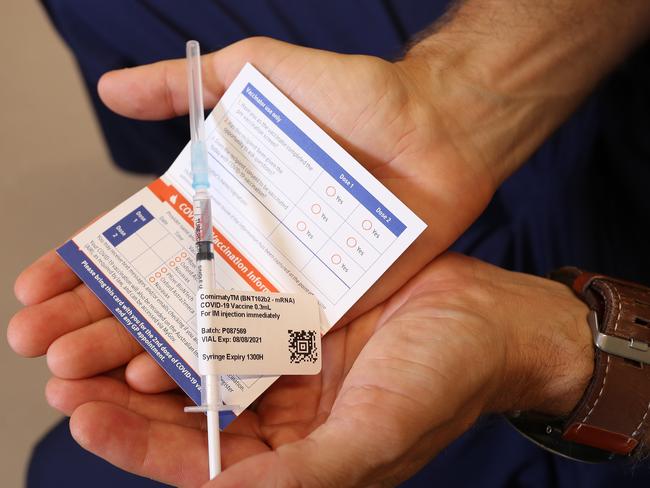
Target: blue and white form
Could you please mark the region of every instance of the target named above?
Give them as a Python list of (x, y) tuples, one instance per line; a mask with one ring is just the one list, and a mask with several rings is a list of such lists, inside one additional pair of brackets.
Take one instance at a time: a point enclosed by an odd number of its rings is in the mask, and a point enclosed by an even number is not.
[[(361, 296), (355, 290), (368, 288), (387, 269), (381, 263), (392, 262), (426, 226), (344, 150), (251, 66), (246, 65), (208, 121), (208, 155), (215, 163), (215, 177), (239, 196), (232, 207), (224, 205), (223, 212), (231, 215), (243, 224), (242, 247), (258, 247), (253, 244), (266, 241), (261, 258), (271, 249), (273, 256), (282, 255), (281, 260), (292, 265), (278, 277), (289, 286), (297, 285), (317, 294), (325, 309), (347, 309)], [(180, 168), (176, 178), (186, 181)], [(262, 249), (252, 251), (251, 255), (258, 255)]]
[[(211, 198), (216, 284), (219, 288), (265, 292), (307, 293), (315, 295), (322, 308), (322, 332), (326, 332), (367, 291), (427, 226), (250, 64), (245, 66), (205, 122), (205, 142), (209, 166), (209, 187), (219, 189), (219, 198)], [(86, 283), (96, 285), (82, 263), (86, 261), (147, 325), (156, 341), (145, 347), (155, 358), (163, 346), (176, 360), (160, 362), (170, 374), (199, 404), (196, 320), (194, 299), (196, 291), (196, 265), (194, 258), (191, 152), (188, 144), (165, 175), (86, 228), (59, 251)], [(275, 377), (222, 376), (222, 398), (225, 404), (246, 407), (274, 381)]]
[[(372, 214), (394, 235), (399, 236), (407, 227), (373, 195), (356, 180), (327, 153), (312, 140), (256, 89), (253, 85), (248, 83), (242, 92), (262, 113), (295, 143), (319, 166), (330, 176), (361, 205)], [(342, 205), (341, 198), (334, 200), (335, 204)]]

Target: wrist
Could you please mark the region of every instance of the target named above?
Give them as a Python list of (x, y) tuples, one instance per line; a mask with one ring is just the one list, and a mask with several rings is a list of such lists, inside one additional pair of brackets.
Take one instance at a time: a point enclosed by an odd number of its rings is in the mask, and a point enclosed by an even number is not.
[(429, 86), (438, 111), (446, 118), (451, 134), (463, 136), (464, 150), (468, 158), (482, 158), (484, 164), (490, 171), (497, 186), (521, 165), (568, 116), (603, 77), (646, 37), (650, 23), (650, 5), (646, 2), (631, 2), (623, 6), (616, 2), (597, 0), (582, 0), (552, 7), (544, 6), (535, 0), (525, 1), (518, 9), (503, 0), (469, 0), (462, 3), (445, 22), (437, 26), (432, 34), (413, 46), (403, 61), (407, 65), (418, 65), (429, 72)]
[(553, 319), (559, 327), (553, 330), (565, 332), (554, 337), (542, 333), (535, 341), (542, 346), (536, 352), (537, 360), (528, 364), (527, 373), (532, 390), (538, 392), (528, 398), (521, 396), (525, 401), (515, 405), (515, 410), (533, 410), (540, 413), (562, 417), (570, 414), (584, 395), (594, 372), (594, 346), (587, 319), (589, 308), (566, 288), (567, 299), (557, 303), (561, 310), (556, 310)]
[(541, 286), (537, 286), (523, 304), (518, 305), (526, 310), (523, 315), (516, 309), (505, 310), (498, 320), (504, 324), (506, 329), (504, 336), (508, 343), (503, 375), (493, 400), (488, 406), (488, 410), (493, 412), (520, 411), (533, 411), (554, 416), (566, 416), (572, 411), (584, 394), (593, 373), (594, 365), (594, 348), (587, 320), (588, 307), (564, 285), (536, 277)]
[(500, 167), (501, 156), (496, 134), (505, 133), (507, 121), (504, 117), (494, 117), (504, 108), (504, 100), (482, 87), (467, 74), (468, 69), (464, 61), (456, 57), (457, 52), (431, 39), (414, 46), (403, 59), (396, 63), (409, 77), (420, 94), (420, 98), (428, 101), (427, 106), (439, 122), (447, 140), (452, 142), (454, 149), (465, 163), (471, 166), (476, 173), (483, 174), (485, 182), (490, 185), (490, 194), (494, 193), (506, 177)]
[(423, 85), (428, 86), (430, 99), (444, 123), (450, 139), (460, 142), (457, 146), (465, 161), (474, 161), (485, 169), (495, 189), (524, 163), (556, 126), (552, 121), (563, 119), (569, 108), (562, 107), (557, 99), (548, 101), (538, 92), (526, 97), (519, 96), (513, 88), (505, 89), (496, 72), (501, 71), (501, 67), (493, 67), (488, 58), (480, 58), (480, 52), (467, 37), (443, 32), (437, 32), (412, 48), (401, 63), (413, 71), (418, 70), (425, 73)]
[(574, 267), (564, 267), (551, 272), (552, 278), (567, 286), (590, 308), (587, 321), (595, 344), (593, 373), (584, 394), (567, 416), (566, 406), (575, 403), (566, 401), (564, 408), (549, 411), (549, 404), (534, 409), (543, 416), (530, 414), (513, 418), (512, 423), (526, 435), (545, 447), (568, 456), (593, 462), (610, 458), (614, 454), (629, 455), (640, 450), (647, 437), (647, 422), (650, 405), (649, 373), (646, 367), (650, 362), (650, 334), (646, 325), (650, 307), (650, 288), (635, 283), (584, 271)]

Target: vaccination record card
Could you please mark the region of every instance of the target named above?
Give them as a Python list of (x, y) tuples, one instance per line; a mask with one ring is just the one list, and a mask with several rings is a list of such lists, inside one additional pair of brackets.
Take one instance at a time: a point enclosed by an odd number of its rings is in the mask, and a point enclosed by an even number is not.
[[(321, 307), (321, 329), (324, 334), (366, 292), (427, 226), (270, 82), (251, 65), (247, 63), (206, 120), (206, 128), (212, 199), (217, 287), (242, 291), (300, 293), (315, 295)], [(142, 346), (195, 402), (200, 405), (200, 377), (198, 373), (195, 297), (197, 280), (194, 245), (189, 143), (164, 175), (100, 218), (59, 248), (58, 253)], [(237, 415), (269, 386), (277, 377), (223, 375), (221, 396), (226, 404), (238, 406)]]

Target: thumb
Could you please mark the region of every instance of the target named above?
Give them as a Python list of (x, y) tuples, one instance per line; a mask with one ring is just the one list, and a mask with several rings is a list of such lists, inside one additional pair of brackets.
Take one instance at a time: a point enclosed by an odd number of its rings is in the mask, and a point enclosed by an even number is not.
[[(187, 68), (185, 59), (179, 59), (159, 62), (134, 68), (129, 68), (108, 72), (101, 77), (98, 84), (98, 93), (103, 102), (116, 113), (132, 118), (146, 120), (158, 120), (186, 114), (188, 110), (187, 83)], [(247, 61), (250, 62), (272, 79), (271, 75), (278, 64), (290, 60), (293, 66), (299, 67), (318, 51), (263, 37), (244, 39), (218, 51), (202, 56), (202, 70), (204, 102), (207, 107), (213, 107)], [(286, 80), (291, 79), (290, 73), (285, 73)], [(276, 84), (282, 84), (282, 80), (275, 80)]]

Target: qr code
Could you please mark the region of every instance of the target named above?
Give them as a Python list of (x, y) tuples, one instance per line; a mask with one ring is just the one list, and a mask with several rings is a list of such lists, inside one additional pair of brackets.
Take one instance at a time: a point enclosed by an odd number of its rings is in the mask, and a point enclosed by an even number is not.
[(300, 330), (298, 331), (288, 330), (289, 335), (288, 342), (290, 354), (290, 363), (304, 363), (308, 362), (312, 363), (316, 363), (318, 359), (318, 350), (316, 340), (316, 331), (310, 331)]

